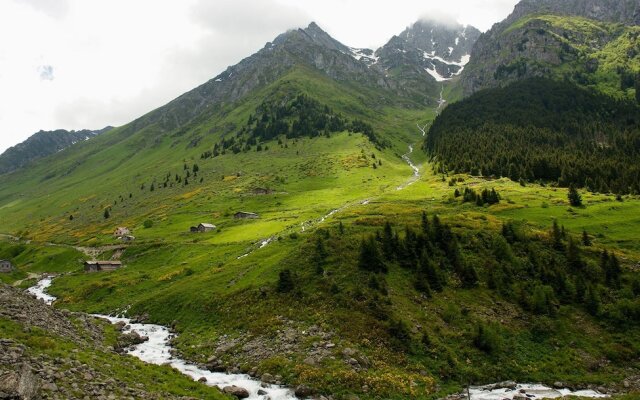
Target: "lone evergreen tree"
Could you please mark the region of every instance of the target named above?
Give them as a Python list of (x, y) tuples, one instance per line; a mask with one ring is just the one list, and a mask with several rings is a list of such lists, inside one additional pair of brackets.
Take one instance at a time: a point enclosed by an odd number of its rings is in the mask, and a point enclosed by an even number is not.
[(321, 276), (324, 272), (324, 267), (326, 259), (328, 255), (326, 248), (323, 241), (322, 237), (318, 237), (316, 244), (315, 254), (314, 257), (314, 261), (316, 268), (316, 273)]
[(564, 244), (563, 246), (562, 239), (563, 235), (559, 226), (557, 220), (554, 219), (552, 231), (552, 235), (553, 247), (557, 250), (562, 251), (564, 248)]
[(422, 232), (426, 235), (430, 234), (429, 233), (429, 221), (427, 215), (425, 211), (423, 211), (422, 214), (421, 218), (421, 222)]
[(378, 247), (378, 243), (373, 236), (367, 239), (363, 239), (360, 250), (359, 264), (359, 268), (373, 272), (387, 272), (387, 268), (382, 258), (382, 255)]
[(279, 278), (278, 282), (277, 287), (278, 292), (282, 293), (286, 293), (292, 291), (295, 285), (294, 284), (291, 272), (289, 269), (283, 269), (279, 274)]
[(599, 314), (601, 309), (601, 299), (599, 290), (597, 286), (588, 286), (585, 296), (585, 306), (587, 310), (590, 314), (595, 316)]
[(104, 215), (103, 213), (104, 219), (106, 219), (110, 218), (110, 212), (108, 208), (107, 207), (104, 211)]
[(578, 207), (582, 205), (582, 200), (581, 196), (575, 186), (573, 184), (569, 186), (568, 198), (571, 205), (571, 206)]
[(587, 247), (591, 246), (592, 242), (591, 243), (591, 239), (586, 231), (587, 230), (583, 230), (582, 237), (582, 244)]

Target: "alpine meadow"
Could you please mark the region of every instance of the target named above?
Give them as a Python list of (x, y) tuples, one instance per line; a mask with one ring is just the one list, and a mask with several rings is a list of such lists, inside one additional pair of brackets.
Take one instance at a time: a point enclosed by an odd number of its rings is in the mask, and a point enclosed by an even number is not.
[(507, 18), (486, 31), (436, 18), (422, 17), (377, 49), (353, 48), (336, 40), (315, 23), (281, 33), (255, 53), (170, 102), (123, 125), (102, 129), (42, 131), (0, 154), (0, 398), (5, 399), (426, 399), (471, 400), (567, 398), (640, 399), (640, 5), (637, 0), (521, 0)]

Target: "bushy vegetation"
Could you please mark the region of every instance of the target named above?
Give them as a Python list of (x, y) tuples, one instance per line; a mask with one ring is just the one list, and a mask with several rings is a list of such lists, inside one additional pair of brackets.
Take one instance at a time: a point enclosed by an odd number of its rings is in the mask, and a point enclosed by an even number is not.
[(485, 90), (447, 108), (434, 122), (426, 139), (425, 148), (440, 164), (441, 171), (467, 172), (476, 175), (508, 177), (515, 181), (546, 181), (566, 187), (572, 184), (602, 193), (640, 193), (640, 109), (632, 103), (614, 99), (579, 88), (571, 84), (541, 79), (532, 79), (513, 84), (504, 88)]
[[(635, 316), (634, 303), (616, 300), (626, 297), (625, 293), (633, 293), (633, 280), (627, 283), (626, 291), (621, 291), (622, 271), (617, 257), (604, 250), (598, 263), (585, 257), (585, 252), (578, 244), (577, 240), (555, 222), (550, 230), (548, 238), (530, 237), (520, 231), (518, 227), (511, 223), (504, 224), (500, 235), (483, 232), (474, 233), (480, 240), (471, 240), (470, 236), (454, 234), (449, 225), (441, 223), (437, 215), (430, 220), (423, 213), (421, 230), (417, 232), (407, 226), (402, 233), (394, 231), (389, 222), (373, 236), (362, 240), (360, 247), (359, 268), (374, 273), (386, 273), (395, 265), (413, 272), (415, 288), (431, 298), (433, 291), (440, 292), (447, 284), (468, 289), (476, 287), (481, 283), (480, 274), (488, 288), (510, 300), (516, 300), (521, 307), (535, 314), (554, 316), (561, 304), (571, 304), (583, 307), (587, 312), (598, 316), (602, 315), (617, 321), (621, 313), (631, 317)], [(609, 301), (607, 312), (603, 310), (602, 293)]]
[(263, 151), (262, 143), (274, 140), (308, 137), (329, 136), (334, 133), (346, 131), (363, 134), (380, 149), (384, 148), (387, 144), (375, 134), (371, 125), (359, 119), (350, 120), (314, 99), (303, 94), (288, 94), (293, 98), (285, 97), (265, 100), (248, 119), (245, 126), (240, 129), (235, 136), (228, 137), (215, 144), (212, 150), (208, 150), (200, 156), (204, 159), (224, 154), (229, 150), (236, 154), (242, 151), (248, 151), (255, 146), (257, 151)]

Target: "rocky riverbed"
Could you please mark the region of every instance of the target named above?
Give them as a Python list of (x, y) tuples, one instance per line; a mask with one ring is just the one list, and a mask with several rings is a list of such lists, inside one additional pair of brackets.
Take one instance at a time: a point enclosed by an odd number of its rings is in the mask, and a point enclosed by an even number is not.
[[(0, 316), (9, 315), (27, 326), (45, 327), (60, 335), (71, 338), (85, 344), (100, 345), (101, 329), (95, 324), (94, 317), (102, 318), (115, 325), (122, 332), (120, 349), (101, 348), (102, 351), (118, 351), (132, 355), (147, 363), (162, 365), (169, 365), (195, 380), (211, 386), (216, 386), (232, 396), (257, 400), (290, 400), (311, 395), (313, 391), (303, 386), (294, 391), (280, 385), (277, 377), (266, 374), (258, 380), (254, 371), (249, 374), (229, 373), (225, 365), (220, 363), (217, 357), (213, 357), (206, 363), (198, 365), (180, 359), (171, 345), (174, 334), (166, 327), (121, 317), (93, 316), (45, 307), (42, 303), (28, 296), (21, 295), (28, 301), (4, 301), (15, 289), (3, 285), (0, 296), (3, 306), (0, 310)], [(592, 398), (608, 397), (603, 391), (570, 389), (560, 382), (550, 387), (539, 384), (519, 384), (511, 381), (470, 388), (469, 392), (448, 396), (446, 400), (516, 400), (554, 398), (573, 396)], [(27, 364), (18, 362), (24, 353), (24, 346), (15, 345), (9, 341), (3, 343), (0, 360), (20, 366), (8, 374), (0, 375), (0, 395), (5, 385), (24, 386), (21, 382), (37, 381), (39, 376), (44, 378), (46, 390), (60, 391), (55, 379), (62, 379), (80, 388), (82, 374), (56, 374), (49, 360), (30, 360)], [(283, 344), (275, 350), (285, 352), (296, 346), (298, 332), (307, 333), (326, 339), (326, 343), (322, 342), (314, 357), (331, 357), (333, 344), (330, 340), (333, 335), (313, 327), (302, 331), (290, 327), (282, 330), (282, 339), (273, 343)], [(133, 398), (154, 398), (134, 388), (110, 387), (118, 383), (105, 379), (98, 388), (86, 388), (99, 398), (111, 390), (138, 394)], [(45, 292), (51, 282), (51, 278), (45, 278), (27, 292), (50, 305), (56, 298)], [(240, 348), (256, 354), (263, 347), (255, 339), (243, 343), (221, 343), (218, 350), (223, 354), (226, 347)], [(355, 358), (356, 351), (351, 350), (345, 357), (358, 366), (367, 364)], [(86, 336), (77, 335), (76, 329), (78, 322), (87, 329)], [(87, 367), (70, 360), (67, 370)], [(316, 363), (316, 358), (310, 357), (305, 363)], [(97, 373), (88, 369), (87, 373), (93, 378)], [(75, 324), (69, 321), (70, 316), (76, 320)], [(51, 398), (66, 398), (63, 396), (52, 396)]]
[(488, 385), (470, 387), (468, 393), (466, 392), (447, 397), (446, 400), (466, 400), (470, 398), (472, 400), (524, 400), (547, 399), (554, 399), (572, 396), (587, 398), (605, 398), (610, 396), (594, 390), (573, 390), (566, 387), (560, 382), (551, 387), (540, 384), (520, 384), (511, 381), (507, 381)]
[[(104, 345), (104, 324), (90, 315), (55, 309), (46, 305), (40, 300), (16, 288), (0, 283), (0, 319), (10, 326), (19, 327), (16, 332), (0, 330), (0, 399), (57, 399), (61, 400), (76, 399), (97, 399), (101, 400), (122, 399), (187, 399), (167, 393), (155, 393), (149, 390), (142, 384), (128, 384), (114, 379), (110, 365), (104, 363), (102, 359), (120, 359), (114, 348)], [(47, 352), (48, 349), (61, 348), (71, 348), (68, 352)]]
[[(166, 327), (159, 325), (143, 323), (122, 317), (114, 317), (102, 315), (94, 315), (93, 317), (102, 318), (117, 326), (122, 332), (122, 350), (126, 353), (138, 358), (147, 363), (159, 365), (169, 365), (195, 380), (211, 386), (217, 386), (226, 393), (239, 398), (254, 400), (291, 400), (297, 398), (294, 391), (280, 385), (260, 381), (246, 374), (217, 372), (212, 371), (204, 366), (199, 366), (183, 360), (176, 356), (171, 346), (171, 339), (176, 336)], [(51, 278), (45, 278), (27, 291), (49, 305), (56, 299), (45, 291), (52, 283)], [(297, 388), (297, 392), (304, 395), (304, 388)]]

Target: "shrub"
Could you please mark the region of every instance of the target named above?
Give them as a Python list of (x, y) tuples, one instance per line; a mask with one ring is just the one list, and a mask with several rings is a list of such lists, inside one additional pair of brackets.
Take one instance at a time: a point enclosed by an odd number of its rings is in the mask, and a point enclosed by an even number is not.
[(153, 227), (153, 221), (148, 219), (146, 220), (145, 220), (143, 224), (144, 228), (148, 229), (152, 227)]
[(291, 292), (295, 286), (292, 275), (291, 271), (288, 269), (283, 269), (279, 274), (279, 279), (277, 284), (277, 288), (278, 292), (283, 293)]
[(475, 333), (473, 340), (473, 343), (475, 347), (487, 353), (492, 353), (498, 350), (500, 346), (500, 338), (497, 332), (491, 327), (483, 324), (479, 324), (476, 328)]

